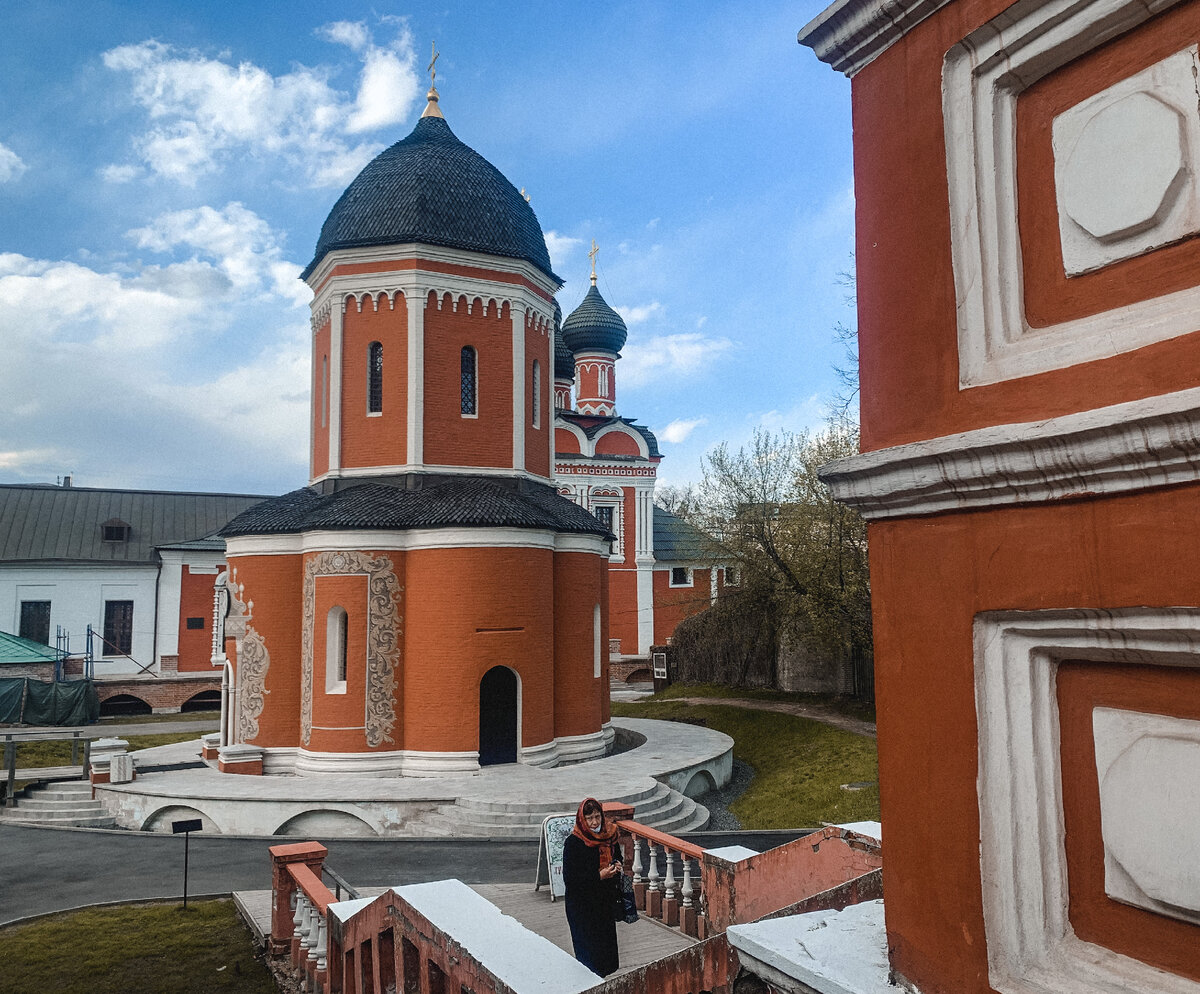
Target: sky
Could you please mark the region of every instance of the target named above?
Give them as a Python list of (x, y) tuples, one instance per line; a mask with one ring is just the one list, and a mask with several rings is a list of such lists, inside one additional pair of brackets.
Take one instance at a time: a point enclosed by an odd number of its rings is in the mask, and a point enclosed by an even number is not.
[(452, 130), (532, 198), (569, 315), (587, 292), (590, 241), (596, 239), (598, 287), (630, 329), (616, 372), (617, 412), (652, 428), (663, 452), (659, 481), (677, 486), (700, 481), (704, 455), (722, 441), (737, 448), (759, 427), (797, 431), (820, 426), (838, 389), (836, 324), (854, 322), (841, 274), (853, 268), (853, 203), (849, 82), (796, 43), (797, 31), (824, 7), (822, 0), (677, 4), (664, 2), (394, 3), (8, 0), (0, 68), (0, 483), (52, 483), (69, 474), (77, 486), (279, 494), (307, 483), (311, 292), (299, 278), (337, 196), (373, 156), (411, 131), (425, 105), (431, 42), (436, 39), (439, 103)]

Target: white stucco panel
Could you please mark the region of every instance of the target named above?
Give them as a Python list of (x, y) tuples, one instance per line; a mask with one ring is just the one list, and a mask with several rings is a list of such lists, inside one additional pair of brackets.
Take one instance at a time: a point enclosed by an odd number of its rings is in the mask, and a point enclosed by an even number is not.
[(1117, 900), (1179, 919), (1200, 923), (1200, 865), (1188, 855), (1200, 851), (1200, 721), (1107, 708), (1097, 708), (1092, 711), (1104, 849), (1106, 894)]

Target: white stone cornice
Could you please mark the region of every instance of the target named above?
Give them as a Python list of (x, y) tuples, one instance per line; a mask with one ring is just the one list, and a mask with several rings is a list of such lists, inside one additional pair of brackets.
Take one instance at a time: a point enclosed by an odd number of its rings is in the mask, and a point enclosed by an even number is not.
[(1200, 387), (1037, 422), (991, 427), (861, 454), (832, 462), (819, 472), (837, 499), (873, 520), (1057, 500), (1084, 495), (1110, 495), (1200, 481)]
[(798, 36), (799, 43), (813, 49), (819, 59), (848, 76), (853, 76), (916, 26), (951, 0), (837, 0), (800, 30)]
[(342, 467), (335, 471), (324, 473), (310, 481), (311, 486), (327, 479), (346, 478), (369, 478), (381, 476), (393, 476), (410, 473), (426, 473), (434, 475), (450, 475), (518, 477), (549, 486), (554, 478), (524, 470), (519, 472), (507, 467), (496, 467), (417, 463), (378, 465), (355, 467)]
[[(506, 281), (504, 285), (514, 285), (525, 279), (552, 297), (559, 288), (559, 283), (525, 260), (417, 243), (336, 250), (325, 255), (306, 282), (315, 289), (320, 288), (323, 296), (329, 276), (338, 265), (355, 265), (414, 260), (470, 267), (511, 276), (512, 281)], [(392, 274), (413, 273), (413, 269), (401, 269), (398, 265)], [(363, 276), (380, 276), (380, 273), (368, 273)]]
[(458, 528), (318, 530), (297, 533), (233, 536), (227, 539), (227, 557), (293, 555), (330, 551), (354, 551), (368, 549), (376, 552), (445, 549), (492, 549), (501, 548), (534, 549), (557, 552), (581, 552), (607, 557), (609, 553), (608, 540), (596, 534), (558, 532), (542, 529), (495, 526)]

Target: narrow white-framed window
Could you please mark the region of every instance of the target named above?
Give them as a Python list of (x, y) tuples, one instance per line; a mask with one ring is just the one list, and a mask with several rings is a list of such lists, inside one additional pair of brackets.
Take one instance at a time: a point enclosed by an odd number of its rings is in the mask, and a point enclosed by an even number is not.
[(373, 341), (368, 345), (367, 370), (367, 410), (368, 416), (382, 415), (383, 399), (383, 347), (381, 342)]
[(593, 619), (594, 627), (593, 647), (594, 665), (594, 678), (601, 678), (601, 666), (602, 662), (601, 651), (602, 641), (601, 637), (602, 633), (601, 628), (601, 614), (600, 603), (594, 605)]
[(327, 614), (325, 683), (327, 694), (346, 694), (346, 673), (348, 622), (347, 612), (340, 606), (334, 605)]
[(541, 392), (540, 385), (540, 365), (539, 361), (535, 359), (532, 363), (532, 415), (531, 419), (533, 428), (540, 428), (540, 396)]
[(461, 411), (462, 417), (478, 417), (478, 359), (476, 350), (470, 346), (462, 346), (460, 360), (460, 379)]
[(598, 395), (603, 398), (607, 398), (609, 393), (609, 368), (605, 365), (599, 366), (598, 387)]
[(670, 581), (669, 586), (674, 587), (691, 587), (693, 584), (693, 573), (691, 568), (687, 567), (672, 567), (670, 573)]
[(624, 560), (623, 525), (622, 505), (620, 496), (610, 498), (592, 499), (592, 513), (615, 537), (610, 555), (613, 560)]
[(724, 568), (724, 585), (730, 587), (739, 585), (740, 576), (738, 567), (733, 565), (726, 565)]

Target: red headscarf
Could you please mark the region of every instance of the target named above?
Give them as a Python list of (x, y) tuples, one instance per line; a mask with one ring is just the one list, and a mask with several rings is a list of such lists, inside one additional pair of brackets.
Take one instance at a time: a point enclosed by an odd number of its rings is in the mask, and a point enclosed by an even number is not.
[[(613, 860), (617, 845), (618, 830), (616, 824), (611, 824), (604, 817), (602, 806), (593, 798), (587, 798), (578, 806), (573, 834), (590, 847), (599, 848), (599, 860), (601, 868), (609, 865)], [(587, 824), (584, 815), (584, 808), (590, 805), (596, 805), (600, 810), (602, 821), (599, 831), (593, 832)]]

